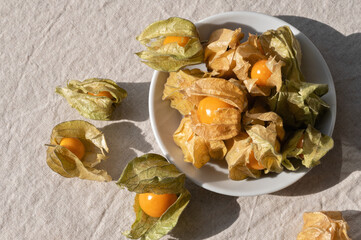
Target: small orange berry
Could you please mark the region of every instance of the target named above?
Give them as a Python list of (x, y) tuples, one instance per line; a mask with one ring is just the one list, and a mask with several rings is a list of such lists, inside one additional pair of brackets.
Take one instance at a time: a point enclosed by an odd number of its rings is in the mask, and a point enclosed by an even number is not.
[(180, 46), (183, 47), (188, 43), (189, 39), (189, 37), (170, 36), (169, 36), (164, 39), (163, 44), (164, 45), (175, 42)]
[(85, 148), (83, 143), (77, 138), (72, 138), (68, 137), (70, 138), (63, 138), (60, 142), (60, 146), (62, 146), (68, 149), (69, 150), (74, 154), (81, 160), (84, 156), (85, 152)]
[(204, 97), (199, 103), (197, 111), (197, 116), (200, 122), (202, 123), (209, 124), (213, 123), (215, 116), (216, 118), (217, 113), (216, 111), (221, 108), (234, 108), (233, 106), (217, 98), (213, 97)]
[(93, 96), (97, 96), (101, 97), (104, 96), (109, 98), (113, 100), (114, 98), (111, 94), (110, 92), (106, 91), (102, 91), (97, 94), (95, 94), (90, 92), (86, 93)]
[(251, 168), (257, 170), (261, 170), (265, 169), (265, 165), (264, 167), (261, 163), (260, 164), (254, 156), (254, 154), (253, 150), (252, 150), (249, 156), (249, 163), (247, 165), (248, 168)]
[(175, 194), (162, 194), (146, 193), (142, 193), (144, 194), (139, 194), (139, 204), (142, 210), (148, 215), (152, 217), (157, 217), (155, 218), (161, 217), (166, 210), (177, 200), (177, 195)]
[(266, 64), (267, 60), (260, 60), (254, 64), (251, 70), (251, 78), (254, 79), (258, 79), (256, 82), (257, 85), (262, 86), (267, 86), (267, 82), (268, 78), (272, 75), (272, 73), (268, 68)]

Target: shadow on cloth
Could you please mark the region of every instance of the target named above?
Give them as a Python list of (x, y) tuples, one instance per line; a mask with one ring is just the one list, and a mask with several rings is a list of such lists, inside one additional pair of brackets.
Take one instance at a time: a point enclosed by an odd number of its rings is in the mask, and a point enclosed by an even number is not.
[(202, 239), (213, 236), (223, 231), (229, 227), (235, 222), (239, 215), (240, 209), (239, 203), (237, 201), (237, 197), (233, 197), (217, 194), (204, 189), (196, 185), (189, 180), (186, 180), (186, 187), (192, 195), (190, 203), (182, 214), (176, 226), (169, 234), (170, 236), (180, 240), (191, 239), (195, 240)]
[(113, 114), (113, 120), (118, 120), (125, 119), (138, 122), (144, 121), (149, 119), (148, 102), (148, 98), (149, 92), (150, 82), (139, 82), (134, 83), (130, 82), (117, 82), (117, 85), (126, 90), (128, 95), (119, 106), (118, 105)]
[(345, 210), (347, 211), (342, 211), (342, 213), (343, 217), (348, 224), (350, 228), (349, 227), (348, 236), (352, 239), (361, 239), (361, 234), (359, 230), (361, 225), (361, 213), (360, 211), (350, 210)]
[(361, 87), (360, 81), (361, 75), (361, 33), (357, 33), (346, 36), (329, 26), (314, 20), (301, 17), (289, 16), (276, 16), (279, 18), (293, 25), (308, 37), (320, 51), (328, 65), (332, 74), (335, 86), (337, 99), (337, 111), (335, 128), (333, 133), (334, 147), (321, 161), (321, 165), (317, 166), (296, 183), (285, 189), (274, 194), (276, 195), (293, 196), (310, 194), (322, 191), (331, 187), (337, 184), (349, 176), (352, 172), (361, 170), (361, 163), (359, 154), (360, 150), (361, 128), (361, 103), (360, 99)]
[(106, 170), (113, 180), (118, 180), (124, 168), (128, 162), (139, 155), (133, 150), (135, 149), (144, 153), (151, 151), (152, 147), (149, 143), (145, 141), (142, 130), (130, 122), (120, 122), (116, 123), (113, 123), (104, 127), (101, 129), (106, 137), (106, 139), (112, 139), (116, 141), (107, 141), (108, 146), (110, 150), (109, 155), (108, 153), (109, 158), (105, 161), (96, 166), (97, 168)]

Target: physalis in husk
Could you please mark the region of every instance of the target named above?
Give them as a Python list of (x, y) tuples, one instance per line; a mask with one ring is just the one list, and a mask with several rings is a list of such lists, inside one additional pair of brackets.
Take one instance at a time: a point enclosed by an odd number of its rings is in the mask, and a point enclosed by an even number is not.
[(176, 109), (183, 115), (188, 115), (193, 108), (193, 103), (187, 99), (186, 95), (185, 90), (193, 84), (197, 80), (204, 77), (210, 76), (209, 74), (197, 69), (188, 70), (190, 69), (185, 69), (177, 72), (171, 72), (165, 84), (163, 93), (162, 100), (171, 100), (171, 107)]
[(154, 240), (162, 237), (175, 227), (181, 214), (190, 201), (190, 192), (184, 187), (185, 175), (178, 170), (174, 165), (170, 163), (163, 157), (157, 154), (145, 154), (130, 161), (125, 168), (117, 184), (122, 188), (126, 187), (129, 191), (137, 193), (135, 197), (134, 208), (136, 215), (136, 219), (132, 226), (131, 230), (124, 234), (129, 238), (136, 239), (140, 238)]
[(296, 170), (297, 168), (294, 163), (296, 159), (301, 160), (303, 165), (309, 168), (313, 167), (320, 164), (320, 160), (328, 151), (332, 149), (334, 143), (332, 138), (328, 136), (323, 134), (319, 131), (310, 125), (305, 129), (300, 129), (292, 133), (287, 140), (284, 145), (282, 154), (283, 154), (283, 164), (287, 169), (292, 170)]
[(203, 50), (196, 27), (191, 21), (177, 17), (173, 17), (166, 20), (155, 22), (146, 27), (142, 33), (136, 39), (147, 48), (147, 50), (136, 53), (142, 60), (142, 62), (156, 70), (168, 72), (177, 71), (185, 66), (203, 63)]
[(323, 211), (321, 212), (308, 212), (304, 213), (303, 217), (304, 223), (302, 231), (297, 235), (297, 240), (351, 240), (347, 233), (349, 227), (347, 223), (342, 216), (342, 213), (337, 211)]
[(121, 103), (123, 99), (127, 96), (127, 92), (123, 89), (118, 86), (115, 82), (109, 79), (91, 78), (93, 79), (87, 79), (82, 82), (77, 80), (72, 80), (68, 82), (66, 87), (57, 87), (55, 92), (61, 95), (67, 100), (71, 107), (75, 108), (80, 114), (86, 118), (90, 119), (99, 120), (110, 120), (115, 107)]
[(93, 168), (108, 157), (104, 154), (109, 151), (103, 133), (93, 125), (85, 121), (76, 120), (60, 123), (53, 128), (50, 140), (50, 144), (45, 144), (48, 146), (47, 153), (47, 164), (53, 171), (65, 177), (70, 178), (77, 177), (84, 179), (99, 181), (111, 181), (111, 178), (105, 170), (101, 170)]
[(221, 78), (203, 78), (196, 81), (189, 87), (185, 91), (187, 95), (187, 99), (193, 103), (194, 108), (190, 113), (190, 117), (192, 121), (192, 125), (191, 126), (194, 133), (208, 140), (225, 140), (235, 136), (241, 131), (241, 114), (248, 104), (246, 93), (236, 84)]

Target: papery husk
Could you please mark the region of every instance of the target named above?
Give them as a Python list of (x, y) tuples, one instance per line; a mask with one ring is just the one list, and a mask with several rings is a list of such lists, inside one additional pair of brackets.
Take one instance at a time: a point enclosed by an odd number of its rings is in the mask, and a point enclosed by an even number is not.
[[(202, 52), (201, 44), (197, 35), (196, 36), (190, 37), (190, 38), (187, 43), (184, 47), (179, 45), (175, 42), (170, 43), (163, 45), (164, 39), (165, 38), (160, 38), (154, 42), (153, 41), (152, 50), (155, 55), (159, 55), (163, 56), (165, 55), (169, 56), (170, 54), (174, 60), (183, 61), (188, 61), (195, 58), (200, 56), (201, 53), (203, 55), (203, 50)], [(158, 47), (157, 44), (154, 43), (158, 43)], [(202, 57), (203, 60), (203, 56)]]
[(325, 84), (317, 84), (295, 81), (286, 80), (280, 91), (267, 100), (271, 110), (275, 112), (282, 117), (284, 124), (294, 128), (300, 128), (305, 127), (309, 124), (313, 127), (318, 119), (324, 112), (328, 110), (329, 105), (320, 98), (322, 96), (328, 92), (328, 86)]
[(231, 83), (240, 89), (241, 89), (241, 90), (244, 94), (247, 101), (247, 105), (243, 110), (243, 111), (249, 107), (249, 104), (252, 104), (254, 100), (254, 98), (249, 94), (247, 89), (246, 86), (245, 86), (243, 81), (233, 78), (231, 78), (227, 81)]
[(297, 235), (297, 240), (351, 240), (347, 233), (349, 227), (347, 223), (342, 216), (342, 213), (338, 211), (324, 211), (322, 212), (308, 212), (304, 213), (303, 218), (304, 223), (302, 231)]
[(223, 141), (208, 141), (201, 137), (197, 135), (192, 131), (191, 124), (191, 120), (188, 116), (182, 119), (182, 120), (178, 128), (173, 135), (174, 142), (181, 148), (184, 156), (184, 161), (192, 163), (196, 168), (200, 168), (206, 164), (211, 159), (219, 160), (224, 158), (227, 150)]
[(170, 72), (174, 72), (186, 66), (188, 66), (202, 63), (203, 61), (203, 53), (201, 48), (199, 48), (199, 52), (195, 55), (189, 58), (177, 59), (178, 58), (172, 55), (158, 55), (155, 53), (151, 51), (143, 51), (135, 54), (139, 57), (144, 61), (141, 62), (158, 71)]
[(271, 57), (267, 60), (266, 64), (267, 68), (272, 72), (271, 76), (267, 79), (267, 85), (265, 86), (272, 87), (276, 87), (276, 91), (279, 92), (282, 86), (282, 76), (281, 69), (284, 64), (282, 61), (277, 61), (276, 62), (275, 57)]
[(205, 59), (210, 61), (226, 52), (229, 49), (236, 49), (236, 47), (240, 44), (240, 40), (244, 37), (244, 34), (242, 33), (240, 28), (237, 29), (233, 31), (233, 30), (222, 28), (224, 29), (219, 29), (214, 31), (209, 38), (207, 45), (205, 49)]
[(260, 86), (255, 83), (259, 80), (257, 79), (253, 79), (249, 78), (245, 80), (244, 79), (243, 83), (246, 87), (247, 90), (251, 96), (269, 96), (271, 93), (271, 88), (266, 86)]
[(271, 123), (269, 126), (265, 127), (261, 125), (252, 125), (244, 128), (251, 138), (253, 142), (254, 156), (258, 161), (261, 165), (265, 167), (265, 173), (271, 172), (275, 172), (280, 173), (283, 169), (281, 164), (282, 160), (282, 156), (279, 152), (279, 146), (280, 144), (276, 137), (276, 130), (275, 125)]
[(249, 39), (245, 42), (240, 44), (236, 49), (234, 59), (236, 63), (236, 65), (233, 69), (233, 71), (236, 75), (239, 80), (244, 80), (248, 79), (249, 71), (252, 65), (254, 65), (257, 61), (262, 60), (267, 58), (262, 52), (259, 45), (257, 43), (257, 36), (252, 34), (249, 34)]
[(168, 36), (192, 37), (199, 37), (198, 32), (194, 24), (190, 21), (182, 18), (176, 17), (172, 17), (165, 20), (161, 20), (153, 23), (147, 26), (143, 31), (136, 39), (146, 46), (148, 45), (156, 39)]
[[(259, 124), (264, 126), (268, 125), (273, 124), (276, 130), (276, 137), (282, 141), (284, 139), (285, 135), (285, 131), (283, 127), (283, 121), (281, 117), (274, 112), (257, 112), (257, 110), (255, 110), (251, 109), (249, 112), (248, 110), (242, 120), (243, 124), (247, 126), (247, 125), (254, 124), (252, 125)], [(271, 122), (267, 125), (266, 122)], [(250, 112), (252, 111), (253, 113)]]
[[(259, 36), (254, 34), (249, 33), (249, 36), (247, 40), (247, 44), (251, 45), (257, 48), (261, 54), (265, 55), (265, 53), (261, 44), (260, 39), (259, 41)], [(258, 54), (254, 55), (252, 54), (248, 57), (251, 64), (253, 64), (259, 60), (261, 59), (257, 58), (260, 56)]]
[(305, 130), (306, 129), (300, 129), (302, 130), (298, 130), (291, 135), (284, 144), (282, 150), (282, 157), (283, 155), (282, 165), (287, 169), (291, 171), (295, 171), (298, 170), (299, 166), (294, 163), (294, 159), (302, 159), (301, 156), (302, 156), (303, 148), (301, 148), (297, 147), (301, 138), (303, 138)]
[(163, 93), (162, 100), (170, 100), (171, 104), (171, 107), (177, 109), (182, 115), (186, 115), (190, 113), (190, 111), (194, 108), (194, 104), (186, 98), (185, 94), (183, 90), (189, 87), (197, 80), (205, 76), (209, 76), (206, 73), (198, 69), (194, 69), (190, 70), (189, 69), (185, 69), (177, 72), (171, 72), (165, 84)]
[[(47, 164), (52, 170), (63, 176), (68, 178), (77, 177), (84, 179), (99, 181), (110, 181), (112, 180), (105, 170), (99, 170), (93, 167), (95, 166), (107, 158), (105, 152), (109, 152), (103, 133), (90, 123), (79, 120), (71, 121), (61, 123), (54, 127), (51, 136), (50, 143), (47, 150)], [(84, 144), (86, 152), (82, 160), (81, 161), (78, 157), (65, 147), (59, 145), (61, 140), (66, 137), (77, 138)]]
[(301, 71), (301, 63), (302, 55), (301, 48), (299, 43), (288, 26), (283, 26), (275, 30), (269, 30), (265, 32), (259, 36), (259, 41), (261, 44), (264, 51), (267, 56), (276, 56), (277, 61), (281, 61), (285, 63), (285, 65), (282, 69), (283, 77), (290, 80), (295, 81), (305, 81)]
[[(87, 79), (82, 82), (77, 80), (72, 80), (67, 83), (67, 87), (57, 87), (55, 92), (61, 95), (67, 100), (71, 107), (75, 108), (80, 114), (86, 118), (90, 119), (99, 120), (110, 120), (113, 112), (115, 109), (116, 105), (120, 104), (127, 95), (126, 91), (118, 86), (113, 80), (107, 79), (91, 78), (93, 79)], [(112, 95), (113, 99), (111, 99), (105, 96), (94, 96), (87, 93), (97, 94), (103, 91), (107, 91)]]
[[(129, 190), (137, 193), (133, 207), (136, 214), (136, 219), (132, 225), (131, 230), (124, 233), (125, 236), (132, 239), (148, 239), (152, 240), (159, 239), (165, 235), (175, 227), (181, 214), (188, 204), (191, 196), (188, 190), (184, 187), (185, 175), (177, 170), (177, 169), (174, 165), (169, 163), (164, 157), (156, 154), (147, 154), (134, 159), (128, 163), (117, 183), (121, 188), (125, 187)], [(177, 194), (178, 198), (159, 218), (150, 217), (142, 210), (139, 204), (139, 193), (170, 194), (168, 193)]]
[(133, 159), (127, 165), (124, 169), (121, 176), (117, 182), (120, 187), (126, 187), (130, 191), (138, 193), (146, 193), (151, 192), (156, 194), (160, 194), (171, 193), (177, 194), (183, 191), (185, 178), (185, 175), (178, 170), (174, 165), (170, 163), (163, 157), (157, 154), (150, 153)]
[(251, 152), (253, 151), (252, 143), (252, 139), (245, 132), (241, 132), (240, 134), (233, 138), (226, 141), (228, 151), (225, 157), (228, 165), (229, 174), (229, 178), (233, 180), (241, 180), (245, 179), (249, 177), (254, 178), (259, 178), (261, 175), (261, 171), (252, 169), (247, 166)]
[[(283, 164), (287, 169), (291, 170), (295, 170), (297, 169), (292, 162), (292, 158), (296, 158), (302, 160), (302, 163), (305, 167), (310, 168), (316, 166), (320, 164), (320, 159), (329, 151), (333, 148), (334, 143), (332, 138), (328, 136), (323, 134), (319, 131), (310, 125), (308, 125), (307, 129), (302, 129), (295, 132), (289, 138), (287, 142), (285, 143), (282, 154), (283, 156)], [(302, 147), (297, 146), (301, 138), (303, 139)]]
[[(147, 47), (147, 50), (136, 53), (143, 61), (141, 61), (156, 70), (170, 72), (177, 71), (181, 68), (188, 65), (198, 64), (203, 62), (203, 48), (200, 42), (197, 30), (194, 24), (188, 20), (176, 17), (173, 17), (165, 20), (158, 21), (147, 26), (141, 34), (137, 38), (143, 45)], [(188, 37), (189, 40), (185, 46), (179, 46), (176, 42), (163, 45), (163, 42), (166, 36), (171, 36)]]
[(235, 51), (234, 49), (230, 49), (218, 57), (213, 59), (211, 63), (209, 64), (208, 69), (213, 70), (211, 73), (213, 77), (214, 76), (220, 78), (228, 78), (235, 77), (235, 74), (233, 73), (233, 69), (236, 65), (236, 62), (234, 61)]
[(212, 75), (214, 76), (226, 78), (234, 77), (235, 75), (232, 70), (236, 66), (236, 62), (234, 60), (235, 50), (240, 43), (240, 40), (243, 38), (244, 34), (242, 33), (240, 28), (235, 30), (223, 29), (219, 29), (213, 32), (212, 33), (208, 41), (208, 43), (205, 49), (205, 62), (208, 69), (212, 71)]
[[(220, 78), (203, 78), (194, 82), (190, 87), (185, 90), (188, 96), (188, 97), (195, 96), (200, 96), (204, 97), (208, 96), (218, 98), (223, 101), (237, 108), (242, 112), (247, 106), (248, 102), (246, 97), (246, 93), (239, 87), (235, 84), (224, 79)], [(197, 105), (197, 102), (192, 102)]]
[(267, 103), (264, 99), (260, 98), (255, 98), (255, 100), (252, 106), (252, 108), (247, 111), (250, 114), (260, 113), (264, 113), (269, 112), (269, 109)]
[(241, 51), (245, 49), (238, 47), (236, 50), (234, 58), (235, 58), (235, 63), (236, 63), (233, 69), (232, 70), (235, 74), (238, 80), (245, 80), (249, 78), (249, 71), (251, 67), (251, 65), (248, 61), (243, 58), (240, 52)]
[(211, 124), (205, 124), (200, 122), (197, 115), (197, 109), (193, 109), (191, 112), (192, 128), (193, 132), (199, 136), (207, 140), (225, 140), (233, 137), (237, 135), (241, 128), (241, 113), (247, 106), (248, 101), (245, 92), (236, 84), (220, 78), (203, 78), (194, 82), (190, 87), (185, 90), (189, 100), (196, 106), (198, 106), (199, 102), (204, 97), (212, 97), (217, 98), (235, 107), (231, 108), (218, 109), (216, 115)]
[(259, 161), (259, 163), (265, 167), (265, 173), (272, 172), (281, 172), (283, 168), (281, 164), (282, 162), (282, 156), (280, 153), (280, 141), (282, 141), (285, 135), (282, 120), (275, 112), (257, 113), (252, 114), (247, 112), (244, 117), (242, 122), (243, 122), (245, 130), (252, 140), (253, 144), (254, 157)]
[(203, 138), (209, 141), (214, 140), (226, 140), (238, 135), (241, 129), (241, 113), (238, 109), (232, 108), (226, 108), (222, 109), (218, 109), (217, 114), (214, 118), (211, 124), (205, 124), (200, 122), (197, 116), (197, 111), (192, 111), (190, 116), (192, 121), (191, 127), (194, 133)]
[(211, 159), (218, 160), (223, 160), (227, 152), (227, 149), (225, 144), (224, 141), (220, 140), (219, 141), (215, 140), (216, 141), (206, 141), (206, 142)]
[[(250, 97), (248, 93), (246, 88), (242, 82), (242, 81), (239, 80), (234, 78), (230, 78), (229, 80), (228, 78), (228, 82), (232, 83), (234, 85), (243, 91), (243, 92), (246, 96), (247, 100), (249, 100), (248, 98)], [(248, 106), (248, 103), (247, 104)]]

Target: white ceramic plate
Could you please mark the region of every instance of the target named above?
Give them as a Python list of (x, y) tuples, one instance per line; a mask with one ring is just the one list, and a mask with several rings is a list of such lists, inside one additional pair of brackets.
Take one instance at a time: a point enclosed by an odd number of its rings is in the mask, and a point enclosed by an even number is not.
[[(170, 108), (170, 101), (162, 101), (162, 97), (164, 86), (169, 73), (155, 71), (152, 80), (150, 87), (149, 100), (149, 110), (151, 125), (156, 139), (164, 155), (183, 172), (194, 182), (205, 189), (222, 194), (234, 196), (248, 196), (264, 194), (274, 192), (282, 189), (294, 183), (306, 174), (308, 170), (304, 168), (296, 172), (292, 172), (284, 171), (279, 174), (269, 174), (264, 176), (259, 179), (251, 179), (240, 181), (233, 181), (228, 178), (228, 170), (225, 160), (222, 163), (213, 161), (208, 163), (200, 169), (196, 169), (192, 164), (183, 161), (183, 155), (181, 150), (174, 142), (172, 136), (179, 124), (182, 117), (177, 110)], [(333, 80), (327, 65), (319, 51), (307, 37), (294, 27), (287, 23), (277, 18), (262, 14), (251, 12), (228, 12), (209, 17), (198, 22), (196, 25), (200, 34), (201, 41), (207, 40), (211, 32), (219, 28), (227, 28), (234, 29), (240, 26), (247, 37), (249, 32), (261, 34), (261, 33), (271, 29), (275, 29), (281, 26), (288, 25), (296, 37), (300, 42), (303, 54), (302, 64), (301, 68), (308, 82), (329, 84), (329, 91), (323, 98), (330, 106), (330, 111), (325, 114), (317, 128), (327, 135), (331, 136), (333, 131), (336, 117), (336, 97)]]

